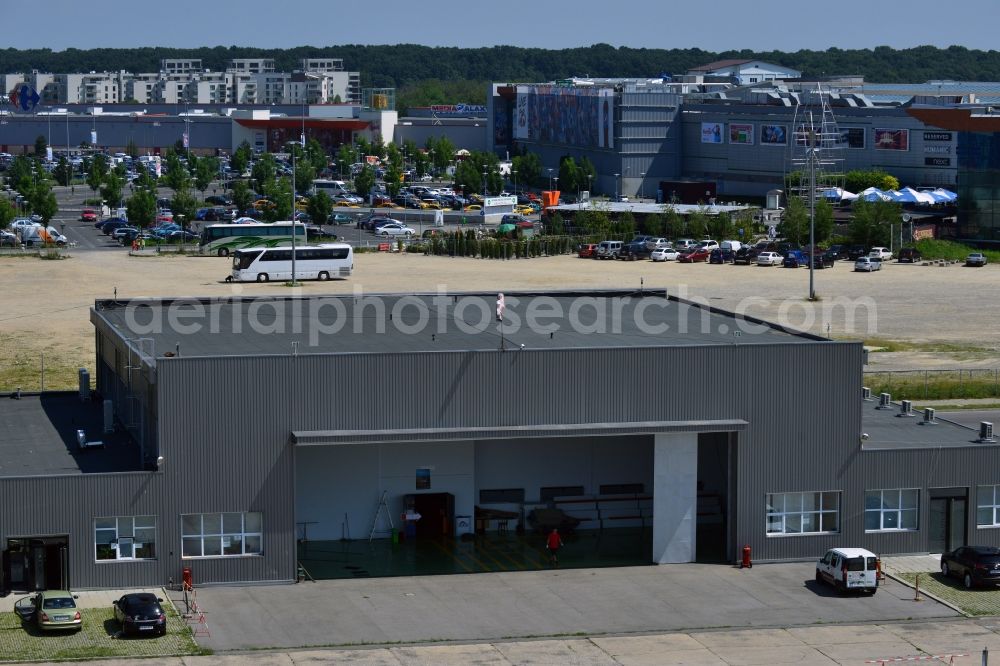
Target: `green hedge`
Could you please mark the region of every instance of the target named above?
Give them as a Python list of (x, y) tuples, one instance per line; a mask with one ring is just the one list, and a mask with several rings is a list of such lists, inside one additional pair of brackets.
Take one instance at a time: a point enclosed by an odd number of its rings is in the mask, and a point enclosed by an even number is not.
[(982, 252), (990, 263), (995, 262), (1000, 263), (1000, 251), (990, 250), (978, 250), (957, 242), (931, 239), (925, 239), (917, 242), (915, 246), (919, 251), (924, 259), (936, 259), (964, 261), (971, 252)]

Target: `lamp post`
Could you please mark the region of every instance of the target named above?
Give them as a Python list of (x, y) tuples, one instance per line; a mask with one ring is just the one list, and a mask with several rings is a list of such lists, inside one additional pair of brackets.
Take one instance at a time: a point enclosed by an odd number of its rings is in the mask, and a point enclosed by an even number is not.
[(592, 182), (593, 174), (588, 173), (587, 175), (588, 181), (588, 198), (592, 190)]
[(619, 198), (618, 190), (619, 184), (619, 179), (620, 173), (614, 173), (615, 183), (615, 201), (617, 202)]
[(558, 190), (558, 182), (559, 178), (557, 175), (554, 179), (555, 183), (554, 190)]
[(547, 168), (547, 169), (549, 176), (550, 185), (549, 189), (552, 190), (552, 176), (553, 168)]
[(518, 194), (517, 183), (517, 171), (516, 169), (512, 169), (511, 173), (512, 173), (514, 184), (514, 194), (516, 198)]

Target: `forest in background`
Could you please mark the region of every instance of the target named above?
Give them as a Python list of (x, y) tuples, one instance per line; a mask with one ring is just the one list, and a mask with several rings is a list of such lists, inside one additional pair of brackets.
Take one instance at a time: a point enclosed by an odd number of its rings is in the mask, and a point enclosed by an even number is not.
[(134, 73), (157, 72), (164, 58), (200, 58), (205, 69), (221, 71), (226, 61), (235, 58), (273, 58), (277, 71), (293, 71), (303, 58), (342, 58), (346, 70), (361, 72), (362, 87), (396, 87), (399, 108), (442, 103), (484, 103), (486, 82), (540, 82), (577, 76), (606, 77), (657, 77), (663, 74), (681, 74), (693, 67), (724, 59), (758, 59), (800, 70), (807, 76), (863, 75), (866, 81), (883, 83), (920, 82), (931, 80), (1000, 81), (1000, 51), (984, 51), (955, 46), (944, 48), (926, 46), (904, 49), (885, 47), (845, 50), (833, 48), (822, 51), (800, 50), (795, 52), (738, 50), (715, 52), (698, 49), (658, 49), (615, 47), (605, 44), (563, 49), (548, 49), (499, 46), (476, 48), (436, 47), (408, 44), (390, 45), (347, 45), (324, 47), (304, 46), (286, 49), (264, 49), (234, 46), (187, 49), (152, 47), (128, 49), (9, 49), (0, 50), (0, 72), (11, 73), (38, 71), (55, 73), (127, 70)]

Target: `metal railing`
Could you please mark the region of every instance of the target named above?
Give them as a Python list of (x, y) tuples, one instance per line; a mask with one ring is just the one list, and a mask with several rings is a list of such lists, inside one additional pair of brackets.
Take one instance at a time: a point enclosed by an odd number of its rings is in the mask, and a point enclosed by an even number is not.
[(953, 399), (1000, 398), (1000, 368), (956, 368), (958, 369), (870, 370), (864, 371), (864, 385), (872, 388), (873, 393), (888, 392), (893, 394), (894, 399)]

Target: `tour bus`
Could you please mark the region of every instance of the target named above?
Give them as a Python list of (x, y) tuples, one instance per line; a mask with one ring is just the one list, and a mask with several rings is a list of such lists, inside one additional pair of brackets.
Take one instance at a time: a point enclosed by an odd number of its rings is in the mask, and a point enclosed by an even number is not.
[[(292, 262), (293, 249), (289, 246), (254, 249), (239, 249), (234, 252), (232, 274), (226, 281), (249, 281), (266, 282), (270, 280), (291, 280), (293, 267)], [(314, 279), (322, 281), (334, 278), (348, 278), (353, 272), (353, 251), (350, 245), (343, 243), (328, 244), (295, 247), (295, 279)]]
[[(219, 256), (228, 256), (238, 248), (273, 247), (291, 243), (293, 223), (289, 221), (280, 221), (275, 223), (234, 224), (213, 224), (205, 226), (202, 232), (199, 244), (199, 251), (203, 254), (215, 254)], [(306, 225), (302, 223), (295, 223), (296, 240), (305, 245), (307, 240)]]

